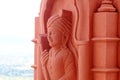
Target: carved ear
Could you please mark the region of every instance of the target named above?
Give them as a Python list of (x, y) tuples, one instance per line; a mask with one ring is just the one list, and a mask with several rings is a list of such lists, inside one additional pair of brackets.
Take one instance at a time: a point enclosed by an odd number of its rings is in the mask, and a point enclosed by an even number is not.
[(64, 34), (64, 38), (63, 36), (64, 40), (63, 41), (65, 42), (62, 42), (66, 45), (68, 41), (69, 37), (68, 34)]

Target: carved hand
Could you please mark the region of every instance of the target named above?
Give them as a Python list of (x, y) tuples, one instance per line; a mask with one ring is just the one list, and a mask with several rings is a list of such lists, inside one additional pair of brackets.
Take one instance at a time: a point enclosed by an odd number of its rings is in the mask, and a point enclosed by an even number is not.
[(41, 53), (41, 57), (40, 62), (41, 60), (42, 67), (46, 67), (45, 66), (48, 60), (49, 56), (48, 52), (49, 51), (45, 50)]

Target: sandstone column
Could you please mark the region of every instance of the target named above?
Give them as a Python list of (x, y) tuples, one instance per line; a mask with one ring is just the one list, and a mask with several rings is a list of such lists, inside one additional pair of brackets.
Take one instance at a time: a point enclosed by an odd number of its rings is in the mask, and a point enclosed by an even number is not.
[(34, 65), (31, 66), (34, 68), (34, 80), (44, 80), (43, 77), (41, 68), (40, 57), (40, 51), (41, 53), (40, 48), (41, 48), (40, 45), (41, 44), (40, 41), (40, 35), (39, 37), (40, 31), (40, 24), (39, 17), (36, 17), (35, 20), (35, 38), (31, 41), (35, 43), (34, 54)]
[(117, 44), (119, 39), (117, 35), (118, 13), (114, 7), (113, 8), (112, 1), (108, 0), (103, 0), (101, 6), (94, 15), (93, 36), (93, 54), (94, 68), (92, 70), (94, 73), (94, 80), (118, 80), (118, 73), (120, 70), (118, 68), (118, 49), (117, 51), (118, 46)]

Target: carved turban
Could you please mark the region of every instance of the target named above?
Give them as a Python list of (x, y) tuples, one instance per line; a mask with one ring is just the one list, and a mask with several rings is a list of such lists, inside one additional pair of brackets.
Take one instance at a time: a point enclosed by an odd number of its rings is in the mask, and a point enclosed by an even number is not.
[(47, 26), (47, 28), (52, 27), (58, 29), (60, 31), (65, 33), (66, 34), (70, 34), (71, 32), (72, 25), (72, 21), (70, 20), (73, 20), (68, 17), (56, 15), (51, 17), (48, 19)]

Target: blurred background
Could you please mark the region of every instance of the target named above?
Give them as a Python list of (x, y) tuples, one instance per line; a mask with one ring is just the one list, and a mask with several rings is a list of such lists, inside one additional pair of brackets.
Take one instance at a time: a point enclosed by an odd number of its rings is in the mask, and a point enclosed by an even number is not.
[(31, 42), (31, 41), (34, 37), (34, 18), (38, 15), (40, 7), (41, 0), (0, 0), (0, 80), (33, 80), (33, 70), (31, 67), (32, 64), (34, 64), (34, 43)]

